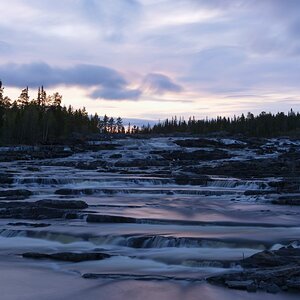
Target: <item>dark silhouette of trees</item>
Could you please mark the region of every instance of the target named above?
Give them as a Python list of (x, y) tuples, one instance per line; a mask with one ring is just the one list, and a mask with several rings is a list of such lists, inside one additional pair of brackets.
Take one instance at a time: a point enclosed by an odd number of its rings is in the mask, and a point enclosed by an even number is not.
[(123, 125), (123, 121), (121, 117), (118, 117), (116, 120), (116, 129), (117, 133), (125, 133), (125, 129)]
[(63, 142), (70, 138), (83, 137), (87, 135), (101, 132), (106, 133), (120, 133), (124, 131), (121, 117), (116, 120), (105, 115), (102, 121), (97, 114), (89, 116), (85, 108), (75, 109), (71, 106), (67, 107), (61, 105), (62, 101), (62, 96), (57, 92), (48, 96), (43, 86), (38, 89), (37, 98), (31, 100), (28, 87), (22, 90), (17, 100), (11, 101), (8, 97), (4, 96), (4, 89), (0, 80), (0, 144), (25, 144), (54, 143)]
[(275, 114), (263, 112), (256, 116), (249, 112), (246, 117), (243, 113), (241, 116), (235, 116), (232, 118), (220, 117), (209, 119), (196, 120), (194, 117), (190, 117), (187, 121), (180, 117), (178, 121), (177, 116), (171, 119), (167, 119), (163, 122), (159, 122), (152, 127), (148, 126), (147, 127), (143, 126), (139, 131), (140, 133), (151, 134), (185, 133), (198, 134), (206, 134), (216, 132), (226, 132), (232, 134), (243, 134), (248, 136), (265, 137), (272, 137), (280, 135), (295, 134), (300, 134), (300, 113), (295, 113), (292, 109), (286, 114), (282, 112)]
[(115, 119), (106, 115), (101, 119), (97, 114), (89, 115), (84, 107), (79, 109), (75, 109), (71, 106), (67, 107), (62, 105), (62, 96), (57, 92), (48, 96), (43, 86), (38, 89), (37, 99), (30, 99), (29, 91), (28, 87), (22, 90), (19, 97), (13, 101), (4, 95), (4, 88), (0, 80), (0, 145), (18, 144), (62, 143), (69, 139), (74, 139), (83, 138), (91, 134), (99, 133), (108, 134), (164, 134), (177, 133), (200, 134), (207, 134), (215, 132), (226, 132), (230, 134), (243, 134), (248, 136), (265, 137), (272, 137), (280, 135), (295, 134), (300, 135), (300, 114), (293, 111), (292, 109), (286, 114), (282, 112), (275, 114), (263, 112), (256, 116), (249, 112), (245, 115), (235, 116), (231, 118), (218, 116), (217, 118), (196, 120), (195, 117), (191, 117), (186, 120), (182, 117), (174, 117), (159, 122), (152, 127), (149, 125), (140, 127), (129, 124), (125, 130), (121, 116)]

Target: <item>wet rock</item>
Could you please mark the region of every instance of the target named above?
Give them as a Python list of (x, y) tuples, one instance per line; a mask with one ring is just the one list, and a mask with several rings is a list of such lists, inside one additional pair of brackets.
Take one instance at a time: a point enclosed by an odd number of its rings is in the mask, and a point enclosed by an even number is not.
[(279, 199), (274, 199), (272, 200), (272, 204), (283, 205), (300, 205), (300, 195), (295, 195), (297, 196), (292, 195), (294, 196), (284, 196), (277, 198)]
[(187, 174), (183, 174), (181, 175), (177, 175), (175, 178), (175, 183), (181, 185), (205, 185), (210, 181), (211, 181), (210, 177), (205, 175), (195, 177), (189, 176), (185, 175)]
[(25, 219), (33, 219), (37, 220), (46, 219), (50, 219), (63, 218), (64, 214), (65, 214), (64, 210), (55, 209), (51, 208), (37, 207), (26, 207), (22, 208), (10, 208), (2, 209), (0, 212), (0, 218), (4, 218)]
[(4, 174), (2, 175), (1, 173), (0, 178), (0, 184), (12, 184), (14, 181), (12, 176), (9, 176), (9, 174)]
[(271, 267), (281, 266), (290, 264), (299, 265), (300, 265), (300, 249), (298, 248), (281, 248), (281, 249), (273, 251), (263, 251), (253, 255), (248, 258), (247, 258), (240, 262), (242, 266), (248, 268)]
[(42, 227), (47, 227), (51, 226), (51, 224), (43, 223), (30, 223), (22, 222), (18, 222), (16, 223), (9, 223), (6, 225), (13, 226), (24, 226), (37, 228)]
[(78, 195), (82, 194), (87, 195), (91, 195), (98, 191), (95, 189), (73, 189), (65, 188), (63, 189), (59, 189), (55, 191), (55, 194), (62, 195)]
[(83, 201), (77, 200), (56, 200), (46, 199), (44, 200), (40, 200), (33, 203), (38, 206), (51, 208), (66, 209), (84, 209), (88, 207), (87, 203)]
[(21, 255), (25, 258), (36, 259), (48, 259), (61, 261), (76, 262), (74, 263), (85, 261), (98, 260), (102, 260), (111, 257), (109, 254), (96, 252), (80, 253), (66, 252), (62, 252), (50, 254), (47, 254), (35, 252), (28, 252)]
[(266, 190), (246, 190), (244, 193), (244, 195), (248, 196), (261, 195), (271, 194), (275, 192), (274, 191)]
[(86, 221), (90, 223), (136, 223), (137, 220), (134, 218), (120, 216), (106, 215), (100, 215), (88, 214)]
[(76, 162), (74, 166), (74, 167), (78, 169), (89, 170), (98, 170), (96, 169), (106, 167), (107, 163), (105, 161), (101, 160), (94, 160), (96, 161), (84, 162)]
[(205, 161), (212, 160), (227, 159), (232, 157), (232, 155), (225, 151), (217, 149), (210, 151), (201, 150), (191, 151), (189, 152), (181, 150), (167, 151), (154, 151), (153, 154), (157, 154), (161, 155), (164, 159), (174, 161), (172, 160), (187, 161), (192, 161), (190, 162), (199, 161)]
[(278, 181), (273, 182), (269, 182), (269, 186), (275, 188), (277, 193), (299, 193), (300, 189), (300, 183), (298, 178), (286, 178), (286, 179)]
[(77, 217), (77, 211), (84, 208), (88, 207), (86, 203), (82, 201), (51, 200), (41, 200), (34, 202), (0, 202), (0, 218), (30, 219), (40, 220), (43, 219), (48, 219), (65, 218), (68, 214), (75, 213)]
[(117, 154), (110, 155), (109, 158), (114, 159), (118, 159), (122, 158), (122, 154), (117, 153)]
[(27, 167), (27, 170), (31, 172), (40, 172), (41, 170), (41, 169), (37, 167), (36, 167), (31, 166)]
[(194, 147), (198, 148), (207, 147), (212, 147), (210, 146), (216, 147), (220, 147), (224, 144), (215, 140), (209, 139), (199, 138), (201, 139), (187, 139), (174, 141), (174, 143), (182, 147), (186, 147), (190, 148)]
[(200, 282), (204, 281), (200, 278), (199, 278), (191, 277), (193, 278), (177, 276), (154, 275), (132, 274), (128, 274), (124, 273), (116, 274), (90, 273), (86, 273), (82, 275), (82, 278), (87, 279), (102, 279), (123, 280), (128, 280), (149, 281), (169, 281), (167, 282), (174, 281), (195, 282)]
[(129, 168), (136, 167), (140, 167), (138, 168), (145, 167), (150, 167), (163, 166), (167, 166), (170, 164), (166, 161), (157, 159), (133, 159), (135, 160), (125, 161), (119, 161), (115, 163), (115, 167)]
[(299, 290), (300, 292), (300, 277), (296, 277), (286, 281), (286, 284), (287, 288)]
[(258, 292), (257, 291), (258, 287), (257, 286), (254, 281), (253, 283), (247, 286), (247, 292), (252, 293)]
[(69, 220), (74, 219), (78, 219), (79, 217), (77, 213), (66, 213), (65, 215), (65, 219), (71, 219)]
[(249, 287), (250, 289), (250, 286), (254, 285), (254, 281), (252, 280), (244, 280), (239, 281), (227, 280), (226, 282), (225, 280), (225, 285), (228, 287), (233, 289), (248, 290)]
[(30, 197), (33, 193), (31, 191), (24, 189), (11, 189), (9, 190), (2, 190), (0, 193), (0, 197), (12, 197), (10, 198), (17, 197), (26, 197), (26, 198)]
[(92, 161), (67, 161), (51, 162), (47, 163), (48, 165), (57, 166), (73, 167), (74, 168), (84, 170), (96, 170), (99, 168), (103, 168), (107, 166), (107, 162), (102, 160), (94, 160)]
[(195, 147), (197, 148), (212, 147), (217, 148), (215, 147), (222, 148), (237, 149), (241, 149), (247, 147), (247, 141), (240, 141), (235, 139), (231, 140), (217, 139), (203, 138), (200, 138), (196, 139), (187, 139), (174, 141), (176, 144), (182, 147), (186, 147), (191, 148)]
[[(7, 196), (0, 199), (0, 200), (9, 201), (20, 201), (25, 200), (29, 197), (20, 195), (18, 196)], [(1, 191), (0, 194), (1, 196)]]
[[(216, 166), (189, 166), (183, 169), (183, 171), (192, 172), (196, 174), (218, 175), (235, 177), (240, 178), (253, 178), (276, 177), (283, 177), (287, 178), (290, 177), (294, 178), (300, 175), (300, 161), (292, 161), (276, 159), (272, 159), (252, 159), (245, 161), (227, 161), (220, 164)], [(283, 189), (275, 187), (273, 188), (278, 192), (282, 192), (292, 190), (296, 187), (292, 185), (287, 185)]]
[(83, 147), (87, 150), (95, 151), (108, 150), (115, 150), (122, 146), (122, 145), (115, 143), (102, 143), (100, 144), (92, 144), (86, 145)]
[[(278, 250), (268, 251), (262, 251), (236, 263), (238, 263), (245, 268), (243, 271), (227, 273), (211, 277), (207, 279), (210, 283), (222, 285), (232, 288), (237, 288), (247, 290), (257, 289), (266, 291), (270, 293), (276, 293), (290, 289), (299, 289), (300, 277), (300, 249), (291, 247), (286, 247)], [(249, 289), (247, 284), (247, 283), (249, 283)], [(252, 286), (254, 283), (255, 287)]]
[(80, 191), (79, 191), (75, 189), (63, 188), (65, 189), (59, 189), (55, 191), (55, 194), (62, 195), (73, 195), (80, 194)]
[(266, 291), (269, 293), (275, 294), (281, 291), (281, 290), (276, 284), (272, 283), (273, 284), (269, 284), (266, 288)]

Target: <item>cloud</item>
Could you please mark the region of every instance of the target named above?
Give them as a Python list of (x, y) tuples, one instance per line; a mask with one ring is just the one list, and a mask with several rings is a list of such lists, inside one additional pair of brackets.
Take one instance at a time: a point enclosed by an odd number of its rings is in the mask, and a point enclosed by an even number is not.
[(163, 94), (169, 92), (178, 93), (182, 91), (183, 89), (181, 86), (175, 83), (167, 76), (162, 74), (156, 73), (149, 73), (145, 78), (143, 84), (143, 89), (148, 92), (156, 94)]
[(0, 53), (5, 53), (3, 54), (9, 53), (10, 50), (11, 52), (11, 48), (9, 44), (0, 40)]
[(12, 64), (0, 65), (0, 75), (4, 85), (18, 87), (30, 86), (35, 88), (40, 86), (51, 87), (59, 85), (79, 86), (87, 88), (88, 87), (97, 87), (97, 90), (90, 95), (94, 98), (115, 99), (131, 99), (136, 100), (141, 93), (139, 90), (131, 90), (127, 88), (128, 82), (121, 73), (113, 69), (101, 66), (80, 64), (72, 67), (66, 68), (52, 67), (45, 63), (33, 63), (29, 64)]
[(28, 64), (10, 64), (0, 65), (0, 76), (5, 86), (17, 87), (21, 88), (27, 86), (34, 88), (42, 86), (47, 87), (52, 87), (60, 85), (73, 86), (78, 86), (86, 88), (95, 88), (89, 95), (92, 99), (123, 100), (138, 100), (143, 93), (148, 93), (160, 95), (168, 92), (179, 93), (184, 89), (181, 86), (173, 82), (168, 76), (157, 73), (151, 73), (146, 76), (141, 86), (135, 89), (129, 88), (129, 83), (126, 79), (123, 74), (113, 69), (102, 66), (94, 65), (81, 64), (73, 66), (67, 68), (53, 67), (45, 63), (32, 63)]
[(101, 85), (109, 87), (125, 86), (127, 82), (121, 74), (113, 69), (101, 66), (81, 64), (72, 67), (66, 68), (52, 67), (45, 63), (31, 63), (29, 64), (10, 64), (0, 65), (0, 73), (4, 82), (10, 86), (23, 87), (27, 85), (33, 87), (37, 87), (42, 85), (46, 86), (54, 86), (60, 84), (86, 86), (90, 86)]
[(5, 86), (17, 87), (21, 88), (27, 86), (34, 88), (42, 86), (47, 87), (53, 87), (59, 85), (74, 86), (78, 86), (86, 88), (97, 88), (88, 95), (94, 99), (121, 100), (138, 100), (144, 92), (160, 95), (168, 92), (179, 93), (184, 89), (181, 86), (175, 83), (166, 75), (155, 73), (151, 73), (146, 76), (140, 88), (133, 89), (128, 87), (129, 83), (121, 73), (113, 69), (102, 66), (82, 64), (77, 65), (66, 68), (53, 67), (45, 63), (32, 63), (28, 64), (10, 64), (0, 65), (0, 76)]
[(98, 89), (89, 95), (93, 98), (96, 99), (101, 99), (122, 100), (138, 100), (142, 93), (142, 91), (138, 89), (131, 89), (123, 88), (119, 89), (111, 88), (106, 88), (102, 89)]

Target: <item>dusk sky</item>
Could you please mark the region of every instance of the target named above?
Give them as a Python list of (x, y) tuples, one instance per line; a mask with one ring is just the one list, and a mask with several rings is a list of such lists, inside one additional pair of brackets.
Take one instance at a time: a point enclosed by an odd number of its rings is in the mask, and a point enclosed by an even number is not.
[(294, 0), (21, 0), (0, 0), (1, 7), (0, 30), (0, 77), (5, 87), (5, 93), (12, 98), (17, 97), (20, 90), (27, 85), (31, 88), (31, 96), (36, 97), (37, 86), (44, 85), (49, 92), (59, 91), (64, 97), (63, 104), (79, 107), (84, 106), (92, 113), (143, 119), (162, 119), (173, 115), (182, 116), (192, 115), (198, 118), (254, 112), (300, 110), (300, 0)]

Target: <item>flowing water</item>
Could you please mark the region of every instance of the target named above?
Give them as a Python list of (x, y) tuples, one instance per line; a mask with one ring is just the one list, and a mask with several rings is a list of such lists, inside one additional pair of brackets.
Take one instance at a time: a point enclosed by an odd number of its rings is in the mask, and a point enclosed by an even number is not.
[[(0, 233), (1, 299), (173, 299), (296, 299), (297, 295), (285, 294), (270, 295), (263, 293), (250, 294), (245, 292), (229, 290), (207, 284), (205, 278), (216, 273), (241, 269), (239, 265), (233, 262), (265, 249), (277, 249), (284, 245), (300, 243), (300, 210), (296, 207), (271, 205), (265, 195), (245, 196), (244, 191), (254, 190), (273, 191), (268, 183), (281, 178), (244, 179), (221, 176), (210, 176), (210, 180), (194, 185), (178, 184), (175, 175), (179, 174), (180, 168), (172, 163), (147, 167), (125, 166), (121, 164), (136, 159), (152, 161), (157, 156), (153, 151), (180, 148), (170, 139), (161, 139), (118, 141), (121, 146), (116, 150), (79, 153), (66, 158), (28, 161), (1, 162), (2, 173), (13, 174), (13, 183), (1, 185), (1, 189), (24, 189), (32, 191), (33, 195), (25, 201), (36, 201), (42, 199), (84, 200), (89, 206), (77, 219), (42, 220), (51, 226), (43, 227), (13, 226), (12, 222), (35, 222), (37, 221), (0, 219)], [(76, 263), (25, 259), (19, 255), (29, 251), (50, 253), (68, 251), (82, 252), (96, 250), (113, 255), (109, 259)], [(108, 222), (96, 223), (86, 222), (86, 214), (129, 217), (131, 222), (121, 223)], [(236, 159), (254, 159), (258, 156), (249, 149), (236, 150)], [(108, 162), (105, 166), (95, 168), (83, 167), (100, 160)], [(98, 279), (85, 279), (80, 276), (87, 273), (97, 273)], [(114, 154), (123, 154), (121, 159), (110, 158)], [(65, 195), (61, 194), (61, 190), (72, 191)], [(205, 162), (202, 164), (213, 164), (216, 162)], [(266, 159), (275, 154), (267, 154)], [(80, 161), (81, 167), (75, 166)], [(185, 174), (186, 179), (191, 175)]]

